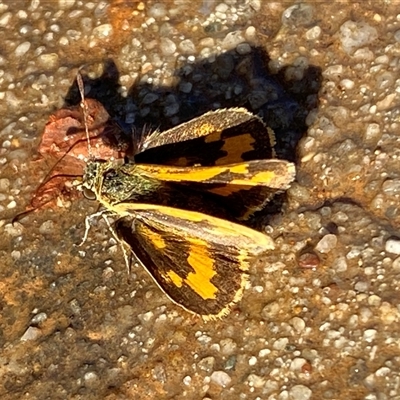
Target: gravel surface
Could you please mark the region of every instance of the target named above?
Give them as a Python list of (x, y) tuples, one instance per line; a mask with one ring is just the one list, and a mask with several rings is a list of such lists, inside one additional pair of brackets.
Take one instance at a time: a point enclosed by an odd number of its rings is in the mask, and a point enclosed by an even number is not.
[[(270, 400), (353, 399), (377, 400), (400, 399), (400, 206), (399, 134), (400, 6), (394, 1), (278, 3), (256, 0), (197, 1), (54, 1), (0, 2), (0, 210), (1, 242), (0, 395), (2, 399), (266, 399)], [(278, 156), (295, 161), (299, 172), (278, 213), (260, 216), (254, 223), (267, 231), (276, 240), (276, 249), (253, 266), (249, 285), (239, 306), (224, 320), (206, 323), (187, 314), (164, 296), (141, 268), (136, 267), (128, 280), (120, 249), (101, 220), (91, 231), (87, 242), (79, 248), (85, 230), (84, 217), (98, 208), (91, 201), (76, 201), (63, 208), (39, 210), (13, 225), (9, 220), (26, 207), (32, 194), (51, 167), (37, 161), (37, 146), (46, 123), (53, 112), (80, 99), (74, 83), (78, 68), (84, 69), (87, 96), (100, 100), (113, 118), (136, 129), (165, 129), (210, 110), (241, 105), (260, 115), (276, 131)]]

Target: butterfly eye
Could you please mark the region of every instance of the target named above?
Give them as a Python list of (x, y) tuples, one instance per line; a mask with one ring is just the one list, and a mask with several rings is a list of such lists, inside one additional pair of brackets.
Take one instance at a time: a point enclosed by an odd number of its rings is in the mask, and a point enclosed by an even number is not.
[(91, 200), (96, 200), (96, 196), (95, 192), (85, 187), (83, 189), (83, 194), (86, 199)]

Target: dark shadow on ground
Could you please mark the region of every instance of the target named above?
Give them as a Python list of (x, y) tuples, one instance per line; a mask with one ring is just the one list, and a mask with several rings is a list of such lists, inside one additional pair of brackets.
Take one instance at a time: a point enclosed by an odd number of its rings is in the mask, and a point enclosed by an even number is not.
[[(254, 46), (249, 54), (241, 55), (234, 51), (229, 51), (220, 55), (214, 60), (202, 60), (196, 64), (183, 65), (175, 73), (173, 86), (157, 86), (140, 82), (131, 87), (127, 98), (120, 96), (119, 73), (115, 63), (110, 59), (105, 61), (103, 76), (93, 80), (84, 75), (84, 80), (87, 91), (86, 97), (100, 100), (111, 116), (127, 126), (132, 124), (136, 130), (149, 129), (165, 130), (214, 109), (241, 106), (258, 115), (275, 131), (277, 157), (295, 161), (297, 144), (307, 130), (305, 120), (310, 110), (318, 107), (318, 94), (321, 82), (321, 72), (319, 67), (311, 66), (304, 68), (288, 66), (284, 68), (277, 74), (272, 74), (269, 69), (270, 58), (264, 50)], [(66, 105), (78, 104), (81, 98), (75, 80), (65, 99)], [(134, 122), (130, 124), (133, 114)]]

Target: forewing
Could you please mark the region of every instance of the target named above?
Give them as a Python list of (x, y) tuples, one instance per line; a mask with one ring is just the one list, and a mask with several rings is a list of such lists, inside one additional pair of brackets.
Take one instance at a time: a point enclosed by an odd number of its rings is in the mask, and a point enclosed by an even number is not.
[(166, 131), (162, 132), (157, 131), (147, 137), (143, 142), (135, 158), (137, 163), (150, 163), (181, 166), (189, 166), (198, 165), (207, 166), (229, 164), (258, 159), (272, 158), (274, 154), (273, 146), (275, 141), (273, 131), (265, 125), (259, 117), (242, 108), (229, 108), (209, 112)]

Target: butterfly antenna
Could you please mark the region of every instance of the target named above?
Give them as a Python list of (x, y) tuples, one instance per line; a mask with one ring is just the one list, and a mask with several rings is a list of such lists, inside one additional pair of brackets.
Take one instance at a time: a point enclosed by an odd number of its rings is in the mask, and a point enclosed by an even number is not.
[(80, 94), (81, 98), (80, 106), (82, 109), (86, 136), (88, 147), (88, 154), (90, 159), (93, 158), (92, 155), (90, 139), (89, 131), (88, 126), (88, 112), (87, 105), (85, 101), (84, 85), (81, 73), (79, 71), (77, 74), (77, 81)]

